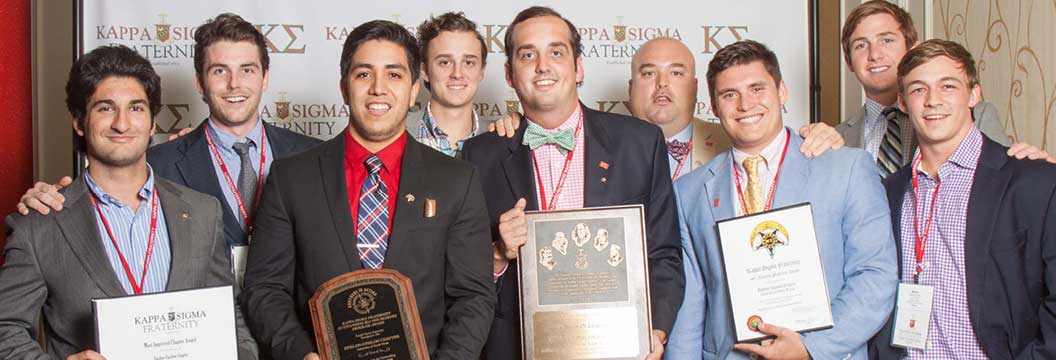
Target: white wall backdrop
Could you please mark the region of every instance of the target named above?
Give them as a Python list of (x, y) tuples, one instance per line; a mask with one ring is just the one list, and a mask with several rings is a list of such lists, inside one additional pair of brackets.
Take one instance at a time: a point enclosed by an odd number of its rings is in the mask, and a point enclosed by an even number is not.
[[(131, 47), (149, 59), (162, 77), (164, 109), (158, 119), (159, 132), (169, 132), (199, 124), (209, 112), (193, 85), (193, 31), (199, 24), (221, 12), (235, 12), (258, 26), (268, 39), (271, 59), (270, 84), (262, 100), (260, 111), (265, 120), (323, 140), (340, 133), (347, 123), (348, 112), (342, 103), (338, 86), (340, 52), (344, 39), (356, 25), (372, 19), (386, 19), (402, 24), (412, 31), (431, 14), (460, 10), (477, 23), (489, 47), (487, 74), (473, 105), (483, 124), (519, 107), (515, 93), (505, 83), (503, 43), (506, 27), (520, 9), (533, 5), (551, 6), (573, 22), (583, 36), (586, 78), (580, 90), (582, 101), (592, 108), (628, 114), (626, 101), (631, 58), (643, 42), (660, 35), (679, 38), (696, 54), (699, 95), (695, 116), (717, 122), (710, 108), (704, 75), (711, 56), (720, 48), (739, 39), (753, 39), (765, 43), (777, 53), (790, 94), (785, 113), (785, 123), (794, 128), (809, 122), (810, 93), (809, 1), (723, 0), (579, 1), (502, 2), (478, 0), (444, 1), (412, 0), (377, 2), (326, 0), (285, 1), (217, 0), (146, 1), (138, 0), (91, 0), (82, 2), (81, 45), (86, 52), (100, 45), (121, 44)], [(407, 126), (416, 128), (428, 94), (423, 88), (418, 105), (412, 109)]]

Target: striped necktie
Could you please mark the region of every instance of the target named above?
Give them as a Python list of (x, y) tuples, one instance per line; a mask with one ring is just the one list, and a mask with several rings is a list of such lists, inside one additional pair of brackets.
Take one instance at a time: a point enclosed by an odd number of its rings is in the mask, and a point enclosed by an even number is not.
[(897, 120), (902, 113), (897, 109), (893, 107), (889, 107), (884, 109), (880, 116), (886, 123), (886, 130), (880, 144), (877, 155), (877, 162), (882, 178), (885, 178), (896, 171), (904, 164), (903, 143), (901, 126)]
[(376, 155), (370, 155), (365, 161), (368, 174), (361, 188), (357, 216), (356, 230), (357, 246), (363, 268), (368, 269), (377, 269), (382, 267), (387, 247), (387, 239), (389, 235), (389, 222), (388, 197), (386, 185), (381, 179), (379, 175), (383, 165), (381, 159)]

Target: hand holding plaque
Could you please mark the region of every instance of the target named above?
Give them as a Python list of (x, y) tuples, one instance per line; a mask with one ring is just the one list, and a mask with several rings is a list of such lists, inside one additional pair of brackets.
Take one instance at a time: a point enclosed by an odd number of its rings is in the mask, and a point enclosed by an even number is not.
[(334, 278), (321, 285), (309, 302), (315, 334), (319, 358), (323, 360), (354, 359), (397, 359), (428, 360), (429, 356), (410, 280), (395, 270), (379, 269), (354, 271)]

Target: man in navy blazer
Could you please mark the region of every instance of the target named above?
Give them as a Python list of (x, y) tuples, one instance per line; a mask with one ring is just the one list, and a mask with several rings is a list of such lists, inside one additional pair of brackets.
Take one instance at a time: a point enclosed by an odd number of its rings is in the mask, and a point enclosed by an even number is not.
[[(516, 90), (528, 121), (521, 122), (512, 139), (490, 132), (471, 139), (464, 145), (464, 158), (479, 169), (490, 218), (495, 249), (493, 269), (499, 293), (494, 318), (484, 352), (485, 359), (520, 359), (522, 354), (517, 261), (518, 249), (526, 240), (525, 210), (578, 208), (630, 204), (644, 204), (653, 331), (652, 335), (653, 351), (647, 359), (658, 359), (663, 350), (663, 341), (669, 333), (682, 299), (683, 283), (676, 214), (668, 166), (666, 145), (661, 130), (654, 125), (626, 116), (595, 111), (579, 102), (577, 88), (584, 75), (581, 39), (572, 23), (550, 8), (531, 7), (518, 14), (506, 32), (506, 80)], [(571, 149), (557, 150), (558, 144), (528, 145), (525, 134), (532, 131), (567, 134)], [(562, 166), (569, 163), (568, 180), (561, 188)], [(544, 194), (537, 193), (541, 184)]]
[[(874, 338), (875, 359), (898, 359), (908, 357), (1018, 359), (1056, 359), (1056, 275), (1056, 188), (1056, 166), (1040, 161), (1022, 160), (1006, 157), (1006, 148), (984, 135), (972, 121), (972, 108), (982, 98), (973, 56), (957, 43), (929, 39), (908, 52), (899, 65), (900, 104), (912, 121), (920, 144), (912, 162), (885, 180), (898, 252), (902, 284), (917, 282), (934, 290), (934, 299), (926, 339), (927, 349), (906, 349), (891, 347), (892, 322)], [(919, 240), (923, 251), (918, 261), (916, 249)]]
[[(769, 359), (866, 359), (866, 342), (883, 324), (893, 304), (896, 284), (895, 255), (887, 209), (883, 201), (883, 191), (870, 155), (859, 149), (838, 149), (808, 159), (797, 150), (803, 140), (783, 126), (781, 110), (788, 96), (774, 53), (758, 42), (747, 40), (732, 44), (717, 52), (709, 64), (707, 78), (713, 106), (731, 140), (732, 150), (719, 155), (706, 166), (681, 178), (676, 185), (685, 261), (696, 266), (688, 266), (686, 294), (667, 349), (669, 359), (746, 359), (753, 354)], [(777, 337), (762, 344), (734, 344), (734, 327), (746, 322), (732, 317), (716, 222), (768, 209), (768, 201), (775, 208), (806, 202), (811, 203), (834, 324), (833, 328), (800, 334), (775, 324), (761, 324), (759, 331)], [(735, 184), (735, 171), (746, 196), (742, 199)]]

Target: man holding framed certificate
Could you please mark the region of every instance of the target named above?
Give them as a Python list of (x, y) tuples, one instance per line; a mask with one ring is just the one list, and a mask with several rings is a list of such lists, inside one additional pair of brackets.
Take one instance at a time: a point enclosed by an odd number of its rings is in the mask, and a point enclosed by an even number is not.
[[(732, 143), (732, 151), (721, 154), (704, 167), (685, 176), (675, 185), (681, 220), (681, 230), (688, 268), (700, 273), (687, 275), (686, 295), (666, 351), (676, 358), (743, 359), (753, 354), (769, 359), (866, 359), (866, 342), (885, 322), (887, 310), (893, 306), (896, 277), (895, 253), (884, 195), (871, 158), (863, 150), (839, 148), (809, 159), (796, 150), (804, 141), (782, 125), (781, 110), (788, 96), (775, 54), (759, 42), (747, 40), (734, 43), (717, 52), (709, 64), (707, 79), (713, 106)], [(819, 330), (786, 323), (769, 323), (765, 315), (734, 318), (734, 309), (771, 302), (781, 305), (781, 287), (766, 288), (749, 297), (736, 288), (753, 285), (733, 280), (732, 269), (739, 269), (740, 274), (766, 271), (783, 266), (798, 266), (803, 273), (798, 280), (775, 285), (802, 287), (790, 297), (806, 302), (827, 301), (831, 306), (817, 313), (831, 316), (831, 328)], [(738, 221), (751, 214), (759, 216), (755, 225), (738, 237), (720, 235), (723, 220)], [(733, 331), (743, 327), (769, 338), (760, 344), (738, 344)], [(756, 256), (744, 257), (723, 256), (723, 249), (729, 242), (739, 242)], [(787, 212), (765, 212), (809, 202), (809, 210), (788, 216)], [(782, 262), (782, 258), (798, 247), (804, 260), (799, 263)], [(817, 259), (809, 261), (809, 248), (801, 244), (816, 245)], [(808, 275), (810, 268), (821, 262), (820, 274)], [(806, 287), (821, 281), (827, 292)], [(785, 276), (783, 272), (775, 271), (773, 276)], [(773, 214), (786, 214), (784, 219)]]
[[(148, 358), (156, 354), (182, 354), (195, 359), (208, 355), (168, 347), (175, 342), (215, 335), (213, 324), (234, 327), (233, 331), (221, 335), (230, 336), (229, 348), (210, 347), (208, 356), (231, 357), (217, 352), (234, 353), (236, 335), (239, 359), (257, 359), (257, 348), (232, 297), (220, 298), (227, 306), (225, 315), (199, 309), (206, 305), (223, 308), (224, 304), (197, 298), (196, 307), (159, 309), (152, 296), (126, 298), (141, 316), (126, 318), (127, 323), (112, 322), (113, 318), (103, 318), (93, 322), (93, 300), (207, 287), (230, 286), (233, 280), (225, 250), (221, 205), (216, 199), (157, 177), (146, 161), (146, 150), (155, 126), (154, 117), (161, 109), (160, 81), (149, 62), (125, 46), (99, 47), (74, 62), (66, 88), (67, 100), (79, 146), (86, 150), (90, 166), (82, 177), (63, 189), (68, 210), (48, 216), (35, 213), (27, 216), (13, 215), (8, 217), (9, 240), (4, 252), (6, 261), (0, 273), (0, 358), (60, 357), (70, 359), (102, 359), (110, 343), (101, 343), (92, 330), (118, 326), (142, 333), (194, 328), (202, 331), (179, 331), (181, 338), (158, 339), (158, 345), (120, 339), (115, 346), (127, 346), (135, 355), (131, 358)], [(34, 337), (44, 330), (47, 347), (41, 347)], [(40, 329), (41, 314), (48, 325)]]

